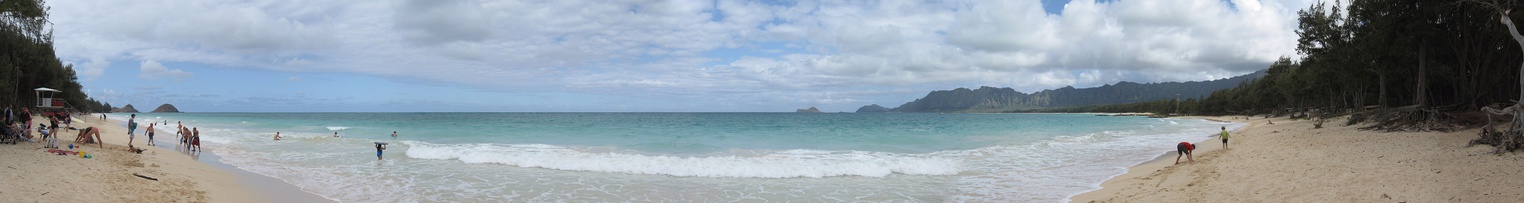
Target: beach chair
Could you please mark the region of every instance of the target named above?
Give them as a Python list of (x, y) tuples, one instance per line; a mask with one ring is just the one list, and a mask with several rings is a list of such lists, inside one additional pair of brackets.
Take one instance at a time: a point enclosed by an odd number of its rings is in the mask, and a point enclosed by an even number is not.
[(20, 139), (24, 129), (15, 128), (14, 124), (5, 124), (3, 128), (4, 129), (0, 129), (0, 143), (16, 144)]

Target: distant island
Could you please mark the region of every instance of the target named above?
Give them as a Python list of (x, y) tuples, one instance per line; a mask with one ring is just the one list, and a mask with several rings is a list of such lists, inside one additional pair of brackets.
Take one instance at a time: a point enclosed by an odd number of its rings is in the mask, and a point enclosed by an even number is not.
[(821, 112), (818, 108), (814, 107), (811, 107), (807, 109), (798, 109), (797, 108), (796, 113), (821, 113)]
[(1075, 88), (1071, 86), (1050, 90), (1045, 90), (1029, 94), (1016, 91), (1010, 88), (981, 87), (977, 89), (959, 88), (952, 90), (941, 90), (928, 93), (925, 97), (901, 105), (895, 108), (888, 108), (874, 104), (859, 108), (857, 113), (892, 112), (947, 112), (970, 113), (1001, 112), (1014, 112), (1037, 109), (1117, 104), (1173, 99), (1177, 97), (1181, 99), (1206, 97), (1215, 91), (1233, 88), (1245, 83), (1266, 76), (1267, 72), (1262, 70), (1250, 74), (1223, 79), (1208, 81), (1174, 82), (1141, 84), (1125, 81), (1092, 88)]
[(136, 113), (140, 112), (140, 111), (136, 109), (130, 104), (128, 104), (121, 108), (116, 108), (111, 110), (112, 113)]
[(170, 104), (167, 104), (167, 103), (160, 106), (151, 112), (158, 113), (180, 113), (180, 112), (177, 108)]
[(860, 107), (857, 111), (856, 109), (856, 113), (877, 113), (890, 112), (894, 109), (887, 108), (876, 104)]

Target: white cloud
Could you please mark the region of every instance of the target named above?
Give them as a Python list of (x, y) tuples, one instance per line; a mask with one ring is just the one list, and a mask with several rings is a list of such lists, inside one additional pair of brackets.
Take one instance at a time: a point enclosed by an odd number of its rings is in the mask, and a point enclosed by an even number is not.
[(287, 78), (286, 81), (302, 81), (303, 79), (303, 78), (292, 76)]
[(194, 74), (179, 69), (170, 69), (155, 60), (145, 60), (140, 63), (140, 72), (138, 76), (140, 79), (151, 80), (155, 80), (166, 77), (171, 78), (177, 81), (186, 79)]
[[(191, 73), (165, 68), (158, 61), (294, 72), (338, 72), (400, 78), (410, 81), (444, 82), (492, 90), (526, 90), (585, 92), (631, 95), (686, 94), (812, 95), (814, 101), (863, 101), (862, 95), (827, 95), (822, 92), (846, 92), (853, 89), (949, 89), (951, 85), (1013, 86), (1020, 91), (1032, 91), (1069, 85), (1091, 86), (1123, 80), (1140, 82), (1213, 79), (1262, 69), (1279, 56), (1295, 54), (1295, 11), (1309, 4), (1302, 0), (1272, 1), (1233, 0), (1231, 4), (1220, 0), (1071, 1), (1059, 15), (1045, 13), (1039, 0), (987, 1), (974, 0), (841, 2), (837, 1), (762, 2), (756, 1), (617, 1), (607, 2), (551, 1), (232, 1), (151, 0), (95, 2), (52, 2), (58, 50), (64, 60), (91, 62), (81, 66), (82, 79), (98, 78), (111, 60), (143, 61), (141, 78), (186, 77)], [(789, 103), (810, 100), (765, 98)]]
[(74, 66), (78, 71), (77, 73), (82, 81), (93, 81), (104, 75), (106, 68), (110, 66), (110, 62), (101, 57), (94, 57), (83, 63), (77, 62), (72, 62), (78, 65)]

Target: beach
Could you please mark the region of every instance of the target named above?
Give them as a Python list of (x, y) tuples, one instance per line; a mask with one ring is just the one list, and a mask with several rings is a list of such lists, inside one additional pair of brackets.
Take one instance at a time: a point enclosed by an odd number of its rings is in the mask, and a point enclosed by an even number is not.
[(1491, 146), (1482, 145), (1467, 147), (1468, 141), (1476, 138), (1480, 128), (1453, 132), (1397, 132), (1387, 133), (1357, 130), (1364, 125), (1344, 126), (1347, 116), (1330, 120), (1320, 129), (1314, 129), (1311, 121), (1293, 121), (1283, 118), (1272, 118), (1273, 126), (1264, 119), (1236, 120), (1232, 117), (1198, 117), (1204, 119), (1244, 122), (1251, 124), (1232, 133), (1227, 151), (1222, 148), (1221, 142), (1215, 137), (1198, 143), (1194, 163), (1187, 163), (1183, 157), (1180, 164), (1174, 165), (1174, 152), (1130, 168), (1127, 173), (1110, 179), (1101, 184), (1102, 188), (1072, 197), (1071, 202), (1257, 202), (1264, 201), (1287, 202), (1513, 202), (1524, 198), (1524, 193), (1516, 189), (1524, 186), (1524, 170), (1524, 158), (1515, 153), (1495, 155)]
[[(101, 128), (101, 138), (105, 141), (104, 148), (94, 144), (81, 146), (77, 143), (75, 149), (67, 148), (80, 131), (74, 130), (61, 130), (59, 145), (62, 150), (83, 151), (93, 158), (48, 153), (42, 142), (21, 142), (15, 145), (0, 144), (0, 154), (6, 154), (0, 160), (0, 170), (5, 174), (4, 181), (0, 181), (0, 195), (10, 202), (269, 202), (270, 198), (254, 194), (256, 190), (247, 187), (233, 171), (212, 166), (184, 153), (165, 148), (144, 146), (146, 137), (141, 132), (147, 127), (147, 123), (140, 123), (136, 146), (148, 148), (140, 154), (128, 153), (126, 130), (118, 121), (101, 120), (96, 117), (86, 118), (77, 117), (73, 127), (82, 129), (91, 126)], [(175, 135), (161, 131), (156, 137), (162, 145), (171, 145)], [(40, 117), (34, 117), (33, 121), (47, 121)], [(40, 136), (32, 125), (34, 136)], [(142, 178), (137, 175), (153, 178), (158, 180)]]

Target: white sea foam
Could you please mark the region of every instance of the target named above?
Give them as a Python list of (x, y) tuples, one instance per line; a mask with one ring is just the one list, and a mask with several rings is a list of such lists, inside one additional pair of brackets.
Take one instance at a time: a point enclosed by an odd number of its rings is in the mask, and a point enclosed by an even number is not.
[(631, 154), (607, 152), (596, 153), (549, 145), (534, 144), (520, 145), (490, 144), (435, 144), (411, 141), (403, 141), (410, 147), (406, 152), (408, 157), (421, 159), (458, 160), (467, 163), (486, 163), (563, 170), (702, 177), (783, 178), (849, 176), (883, 177), (894, 173), (916, 175), (954, 175), (960, 172), (961, 160), (932, 154), (905, 154), (881, 152), (795, 150), (779, 151), (753, 156), (676, 156)]
[(350, 127), (342, 126), (327, 126), (326, 128), (331, 131), (340, 131), (350, 129)]

